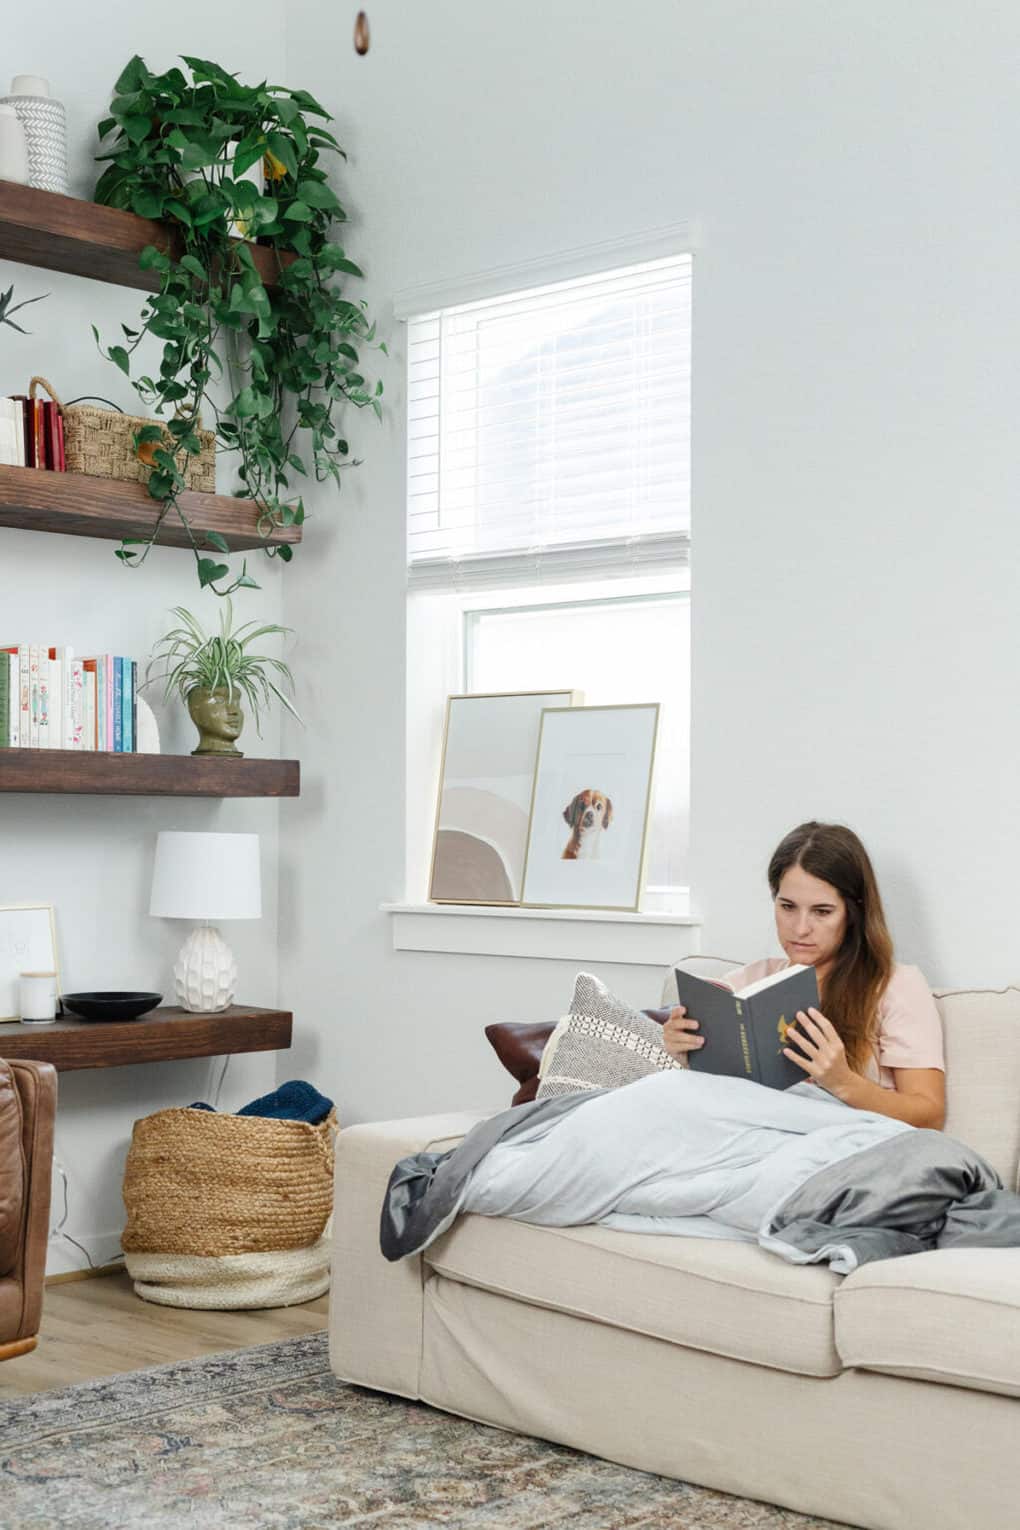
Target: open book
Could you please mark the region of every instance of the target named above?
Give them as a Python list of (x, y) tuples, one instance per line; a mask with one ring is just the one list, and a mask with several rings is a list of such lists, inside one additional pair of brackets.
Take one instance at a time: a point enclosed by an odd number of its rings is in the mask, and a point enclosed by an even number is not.
[(698, 1021), (705, 1045), (686, 1054), (692, 1070), (746, 1078), (780, 1090), (807, 1079), (808, 1074), (783, 1055), (787, 1028), (795, 1023), (797, 1011), (819, 1006), (816, 972), (812, 966), (794, 965), (736, 991), (677, 969), (676, 976), (679, 1000), (690, 1017)]

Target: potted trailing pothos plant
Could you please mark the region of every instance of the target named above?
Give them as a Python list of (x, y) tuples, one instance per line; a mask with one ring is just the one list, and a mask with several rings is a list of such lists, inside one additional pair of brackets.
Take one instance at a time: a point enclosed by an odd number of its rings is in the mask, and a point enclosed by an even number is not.
[[(232, 603), (228, 595), (221, 613), (219, 633), (207, 634), (196, 617), (184, 607), (172, 608), (180, 624), (162, 636), (147, 667), (145, 685), (161, 677), (164, 682), (164, 703), (176, 694), (183, 700), (200, 735), (194, 755), (242, 756), (235, 742), (242, 732), (244, 720), (242, 701), (247, 699), (261, 737), (261, 715), (276, 699), (300, 722), (298, 711), (276, 683), (277, 678), (293, 690), (293, 677), (285, 661), (250, 651), (250, 644), (266, 636), (283, 635), (293, 629), (273, 624), (246, 623), (234, 629)], [(162, 666), (162, 676), (151, 673), (156, 666)]]
[[(185, 56), (185, 66), (154, 75), (137, 56), (123, 70), (99, 135), (111, 145), (99, 158), (109, 162), (96, 187), (96, 200), (167, 224), (174, 237), (169, 251), (147, 246), (140, 260), (159, 288), (146, 300), (136, 329), (124, 325), (124, 344), (108, 344), (103, 354), (131, 379), (134, 352), (150, 336), (163, 343), (159, 370), (132, 378), (139, 398), (165, 420), (174, 446), (165, 448), (160, 426), (146, 426), (136, 434), (136, 447), (151, 452), (154, 464), (147, 490), (161, 505), (151, 536), (125, 539), (116, 554), (127, 565), (143, 563), (168, 514), (177, 514), (187, 529), (201, 584), (221, 596), (254, 583), (244, 563), (238, 576), (216, 556), (230, 554), (229, 543), (217, 532), (193, 532), (178, 502), (186, 453), (198, 454), (200, 414), (214, 422), (218, 448), (238, 453), (242, 495), (256, 502), (260, 534), (303, 522), (304, 506), (293, 479), (308, 476), (340, 482), (343, 469), (357, 464), (339, 427), (338, 413), (346, 403), (381, 414), (382, 383), (369, 384), (362, 372), (358, 349), (375, 341), (364, 301), (348, 298), (340, 279), (363, 275), (334, 237), (346, 215), (328, 180), (323, 158), (344, 153), (325, 125), (332, 118), (310, 93), (267, 84), (245, 85), (217, 64)], [(266, 285), (248, 244), (234, 236), (239, 229), (268, 250), (274, 278)], [(288, 563), (294, 549), (283, 543), (264, 550)], [(220, 408), (216, 396), (225, 388), (229, 400)]]

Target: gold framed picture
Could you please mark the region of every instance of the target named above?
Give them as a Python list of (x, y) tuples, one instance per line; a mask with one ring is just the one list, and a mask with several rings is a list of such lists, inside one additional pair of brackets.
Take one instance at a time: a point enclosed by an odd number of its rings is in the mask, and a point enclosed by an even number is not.
[(573, 706), (583, 699), (578, 691), (562, 690), (545, 692), (485, 693), (448, 696), (429, 882), (430, 902), (516, 906), (520, 901), (529, 815), (542, 709)]
[(543, 709), (523, 875), (522, 906), (542, 908), (583, 908), (637, 912), (640, 906), (660, 705), (655, 703)]

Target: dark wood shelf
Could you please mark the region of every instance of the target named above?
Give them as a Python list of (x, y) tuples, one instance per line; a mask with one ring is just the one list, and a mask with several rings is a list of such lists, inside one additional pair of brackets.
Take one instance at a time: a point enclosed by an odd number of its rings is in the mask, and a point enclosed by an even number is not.
[[(142, 484), (78, 474), (0, 465), (0, 525), (12, 528), (116, 540), (126, 536), (146, 536), (153, 530), (160, 508)], [(301, 541), (301, 526), (284, 527), (263, 538), (257, 530), (257, 509), (251, 501), (228, 496), (185, 491), (178, 501), (200, 545), (204, 544), (203, 532), (215, 531), (224, 536), (233, 552), (285, 543), (296, 544)], [(173, 510), (166, 517), (158, 535), (160, 546), (190, 547), (188, 534)]]
[[(167, 225), (138, 217), (133, 213), (55, 193), (0, 180), (0, 257), (48, 269), (142, 290), (159, 290), (159, 273), (142, 270), (137, 263), (142, 250), (150, 244), (177, 257), (181, 252), (177, 237)], [(288, 265), (294, 256), (280, 255), (266, 246), (250, 245), (254, 262), (266, 287), (274, 284), (281, 260)]]
[(20, 748), (0, 749), (0, 792), (151, 796), (280, 798), (300, 796), (300, 762), (295, 760), (102, 752)]
[(0, 1023), (0, 1057), (7, 1059), (28, 1059), (51, 1062), (58, 1072), (290, 1048), (292, 1036), (292, 1012), (236, 1005), (215, 1014), (194, 1014), (176, 1007), (163, 1006), (133, 1021), (89, 1022), (67, 1015), (50, 1024)]

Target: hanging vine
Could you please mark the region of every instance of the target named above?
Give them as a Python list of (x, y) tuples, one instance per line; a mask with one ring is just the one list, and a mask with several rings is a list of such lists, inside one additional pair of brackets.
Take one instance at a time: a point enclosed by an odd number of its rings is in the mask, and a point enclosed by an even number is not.
[[(139, 430), (135, 446), (154, 463), (147, 491), (161, 506), (150, 536), (124, 539), (116, 554), (127, 565), (143, 564), (167, 517), (176, 514), (187, 529), (201, 584), (224, 596), (241, 587), (257, 587), (244, 562), (239, 575), (213, 554), (230, 555), (229, 543), (219, 533), (193, 531), (179, 503), (188, 455), (199, 454), (201, 420), (213, 423), (218, 448), (238, 454), (241, 493), (255, 502), (260, 535), (303, 522), (305, 508), (293, 478), (340, 481), (344, 469), (355, 465), (338, 419), (346, 403), (381, 414), (382, 383), (369, 384), (362, 372), (359, 351), (376, 340), (364, 301), (346, 296), (347, 280), (363, 274), (333, 238), (346, 216), (321, 160), (344, 152), (324, 124), (332, 118), (310, 93), (267, 84), (245, 86), (218, 64), (184, 56), (189, 76), (177, 67), (155, 76), (137, 56), (123, 70), (99, 137), (111, 145), (99, 158), (109, 162), (96, 187), (96, 200), (168, 224), (173, 236), (170, 252), (148, 246), (139, 263), (157, 277), (160, 286), (144, 303), (137, 329), (123, 326), (124, 343), (99, 348), (131, 381), (142, 402), (164, 420)], [(157, 375), (132, 375), (134, 354), (149, 336), (163, 343)], [(248, 240), (267, 250), (272, 278), (266, 285)], [(294, 548), (282, 543), (265, 549), (268, 555), (289, 562)]]

